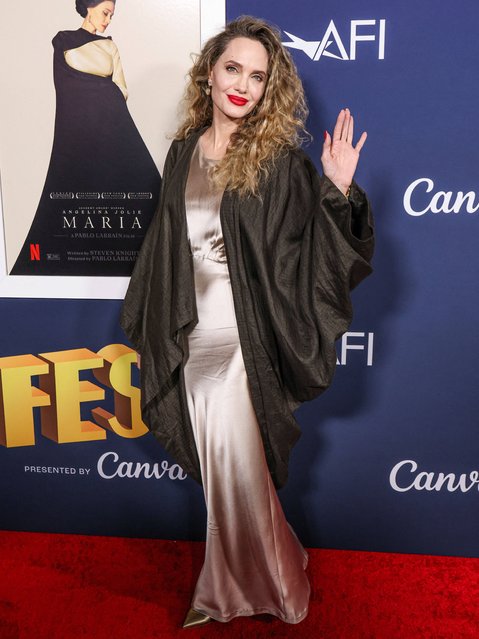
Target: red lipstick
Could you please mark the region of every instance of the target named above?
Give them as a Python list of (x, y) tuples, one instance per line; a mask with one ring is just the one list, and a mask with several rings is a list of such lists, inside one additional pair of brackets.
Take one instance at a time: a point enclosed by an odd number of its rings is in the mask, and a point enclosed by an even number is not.
[(234, 104), (238, 106), (243, 106), (249, 101), (245, 98), (244, 98), (234, 95), (227, 94), (228, 99)]

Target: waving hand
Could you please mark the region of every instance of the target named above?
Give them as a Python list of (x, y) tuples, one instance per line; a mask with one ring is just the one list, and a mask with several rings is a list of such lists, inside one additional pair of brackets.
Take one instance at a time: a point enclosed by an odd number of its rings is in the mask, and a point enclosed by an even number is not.
[(351, 184), (358, 162), (360, 152), (367, 138), (367, 133), (363, 132), (355, 147), (353, 145), (354, 121), (353, 117), (348, 109), (342, 109), (339, 114), (334, 129), (332, 138), (326, 130), (325, 137), (321, 159), (324, 174), (334, 183), (343, 194), (346, 194)]

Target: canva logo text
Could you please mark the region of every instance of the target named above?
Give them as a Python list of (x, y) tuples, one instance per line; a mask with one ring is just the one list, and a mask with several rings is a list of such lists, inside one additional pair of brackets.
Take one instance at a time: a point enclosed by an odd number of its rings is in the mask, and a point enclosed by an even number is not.
[(453, 192), (455, 191), (434, 190), (435, 186), (434, 181), (430, 178), (424, 177), (413, 181), (407, 188), (404, 194), (403, 202), (404, 208), (407, 214), (414, 217), (422, 216), (429, 212), (434, 213), (455, 214), (463, 212), (470, 213), (476, 213), (479, 209), (479, 202), (477, 199), (477, 194), (473, 191), (464, 192), (462, 191)]
[(97, 473), (104, 479), (112, 479), (116, 478), (131, 479), (137, 479), (141, 478), (150, 479), (161, 479), (165, 476), (171, 480), (184, 480), (187, 476), (182, 467), (175, 463), (171, 464), (165, 459), (160, 463), (156, 462), (151, 464), (147, 462), (120, 461), (119, 455), (113, 451), (105, 452), (98, 460), (97, 465)]
[(468, 473), (457, 474), (452, 472), (444, 473), (445, 472), (422, 471), (418, 472), (419, 467), (416, 461), (412, 460), (402, 460), (395, 465), (390, 472), (389, 481), (392, 488), (398, 492), (407, 492), (411, 490), (422, 491), (434, 491), (438, 492), (444, 490), (451, 492), (460, 492), (465, 493), (473, 489), (479, 490), (479, 471), (473, 470)]

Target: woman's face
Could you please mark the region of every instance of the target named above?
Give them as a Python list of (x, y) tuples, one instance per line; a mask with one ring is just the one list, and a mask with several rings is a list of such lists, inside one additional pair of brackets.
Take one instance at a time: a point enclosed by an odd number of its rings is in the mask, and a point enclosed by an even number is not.
[(268, 55), (264, 46), (258, 41), (243, 37), (238, 37), (231, 41), (212, 69), (209, 76), (211, 83), (211, 95), (213, 103), (213, 118), (239, 120), (251, 112), (261, 99), (264, 93), (267, 81)]
[(97, 32), (103, 33), (107, 29), (114, 14), (115, 3), (111, 1), (104, 1), (93, 7), (87, 9), (88, 14), (87, 19)]

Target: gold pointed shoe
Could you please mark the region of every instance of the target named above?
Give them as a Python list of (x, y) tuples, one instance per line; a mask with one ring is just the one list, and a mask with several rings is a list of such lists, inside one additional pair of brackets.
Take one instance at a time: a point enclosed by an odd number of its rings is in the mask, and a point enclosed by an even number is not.
[(185, 619), (182, 628), (188, 628), (200, 626), (210, 623), (213, 619), (209, 616), (195, 610), (191, 608), (188, 612)]

